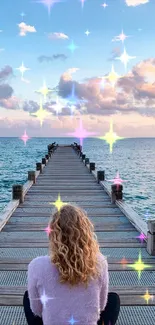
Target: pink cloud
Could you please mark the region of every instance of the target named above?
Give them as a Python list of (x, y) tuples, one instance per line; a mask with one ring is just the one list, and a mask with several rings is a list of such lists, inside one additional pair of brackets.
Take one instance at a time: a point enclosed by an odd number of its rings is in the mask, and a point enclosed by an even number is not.
[(30, 32), (28, 33), (32, 33), (36, 32), (36, 30), (34, 26), (28, 25), (24, 22), (20, 22), (22, 23), (18, 24), (19, 30), (20, 30), (19, 33), (20, 36), (26, 36), (27, 33)]
[(126, 4), (129, 6), (137, 6), (143, 4), (145, 4), (149, 2), (149, 0), (126, 0)]
[(66, 35), (66, 34), (58, 32), (53, 32), (55, 33), (50, 33), (48, 34), (48, 38), (51, 40), (55, 40), (60, 39), (65, 40), (70, 38)]

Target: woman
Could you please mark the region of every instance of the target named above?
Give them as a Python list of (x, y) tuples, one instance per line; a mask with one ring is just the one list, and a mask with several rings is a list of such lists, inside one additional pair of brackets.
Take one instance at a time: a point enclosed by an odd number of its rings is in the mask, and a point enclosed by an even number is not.
[(97, 237), (94, 232), (94, 227), (88, 218), (85, 212), (79, 208), (69, 205), (64, 205), (60, 210), (54, 213), (53, 217), (48, 226), (49, 232), (49, 256), (44, 256), (38, 257), (32, 260), (28, 267), (28, 291), (25, 292), (23, 302), (26, 318), (29, 325), (65, 325), (69, 324), (73, 325), (77, 323), (77, 325), (114, 325), (118, 317), (120, 306), (120, 301), (118, 295), (114, 293), (108, 293), (108, 265), (106, 259), (100, 252)]

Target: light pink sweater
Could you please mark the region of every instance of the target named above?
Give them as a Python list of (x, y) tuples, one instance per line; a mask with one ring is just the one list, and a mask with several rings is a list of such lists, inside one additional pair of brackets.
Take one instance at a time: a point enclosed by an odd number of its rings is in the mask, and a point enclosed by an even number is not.
[(28, 267), (28, 290), (30, 301), (30, 306), (33, 313), (43, 318), (43, 325), (97, 325), (97, 322), (100, 317), (100, 311), (104, 310), (107, 302), (108, 288), (109, 281), (108, 272), (108, 265), (105, 257), (100, 253), (98, 257), (102, 271), (101, 272), (101, 276), (97, 279), (90, 281), (87, 290), (82, 283), (71, 288), (69, 288), (68, 284), (61, 284), (59, 281), (59, 273), (57, 268), (50, 260), (49, 256), (41, 256), (32, 260)]

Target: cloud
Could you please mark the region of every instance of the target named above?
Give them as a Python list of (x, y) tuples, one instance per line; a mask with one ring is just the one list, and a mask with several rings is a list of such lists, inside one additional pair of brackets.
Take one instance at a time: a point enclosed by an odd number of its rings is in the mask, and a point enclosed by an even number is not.
[(19, 33), (20, 36), (26, 36), (27, 33), (30, 32), (28, 33), (32, 33), (36, 32), (36, 30), (34, 26), (28, 25), (24, 22), (20, 22), (22, 23), (18, 24), (19, 30), (20, 30)]
[(50, 33), (48, 34), (48, 38), (51, 40), (61, 39), (65, 40), (70, 38), (66, 35), (67, 34), (56, 32), (52, 33)]
[(13, 70), (12, 67), (7, 65), (8, 66), (6, 66), (0, 70), (0, 82), (4, 81), (6, 79), (13, 74)]
[(65, 72), (64, 72), (62, 76), (63, 76), (63, 80), (64, 78), (67, 82), (67, 80), (72, 80), (72, 74), (77, 72), (79, 69), (80, 68), (71, 68), (69, 69)]
[(116, 59), (117, 56), (118, 58), (121, 54), (121, 49), (118, 47), (117, 47), (112, 50), (110, 58), (109, 57), (108, 61), (112, 61)]
[(63, 54), (55, 54), (51, 56), (42, 55), (38, 57), (38, 61), (41, 63), (44, 62), (52, 62), (52, 61), (60, 59), (64, 61), (65, 60), (67, 59), (67, 56)]
[[(85, 114), (89, 115), (90, 114), (108, 116), (119, 113), (124, 114), (129, 114), (134, 113), (146, 115), (155, 117), (155, 82), (151, 82), (149, 78), (154, 76), (155, 68), (155, 59), (149, 59), (141, 62), (133, 67), (132, 71), (121, 77), (118, 81), (114, 89), (110, 84), (111, 83), (106, 82), (104, 88), (101, 88), (100, 85), (101, 79), (97, 77), (86, 79), (80, 83), (72, 79), (72, 75), (67, 72), (63, 73), (60, 79), (58, 86), (59, 92), (59, 96), (65, 99), (71, 94), (73, 85), (74, 83), (75, 91), (75, 96), (80, 99), (84, 99), (88, 101), (83, 105), (86, 107)], [(82, 112), (82, 108), (79, 107), (80, 112)]]
[(10, 85), (6, 84), (1, 84), (0, 87), (0, 99), (4, 99), (2, 98), (6, 99), (12, 96), (13, 92), (13, 89)]
[(32, 113), (37, 112), (35, 111), (39, 110), (39, 104), (36, 102), (32, 100), (28, 100), (30, 101), (26, 101), (23, 103), (23, 107), (22, 107), (24, 111), (26, 111)]
[(126, 4), (129, 6), (137, 6), (143, 4), (145, 4), (149, 2), (149, 0), (126, 0)]
[(0, 106), (1, 106), (7, 109), (15, 110), (20, 109), (20, 103), (19, 99), (15, 96), (13, 96), (11, 97), (6, 99), (2, 98), (2, 100), (0, 97)]

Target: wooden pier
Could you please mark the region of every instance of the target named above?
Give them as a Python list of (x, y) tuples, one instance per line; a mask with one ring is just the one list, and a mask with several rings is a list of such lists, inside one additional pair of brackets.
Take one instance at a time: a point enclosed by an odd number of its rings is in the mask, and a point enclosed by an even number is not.
[[(47, 156), (42, 159), (42, 162), (36, 164), (36, 171), (30, 171), (28, 174), (28, 180), (26, 184), (13, 187), (13, 198), (0, 218), (0, 325), (27, 325), (22, 304), (24, 292), (27, 286), (27, 266), (32, 259), (40, 255), (44, 255), (48, 254), (48, 239), (45, 230), (48, 224), (49, 218), (54, 208), (53, 203), (57, 200), (59, 193), (62, 201), (77, 205), (86, 210), (90, 219), (94, 224), (100, 247), (101, 252), (107, 256), (109, 266), (110, 284), (109, 291), (117, 292), (120, 296), (121, 302), (121, 309), (117, 325), (151, 325), (155, 324), (155, 230), (155, 221), (150, 221), (147, 225), (122, 199), (122, 186), (117, 191), (116, 186), (112, 186), (112, 192), (107, 188), (103, 171), (95, 172), (95, 163), (90, 161), (81, 151), (81, 147), (73, 146), (48, 146), (49, 151)], [(142, 242), (138, 237), (141, 232), (148, 236), (148, 240)], [(138, 264), (138, 259), (143, 261)]]

